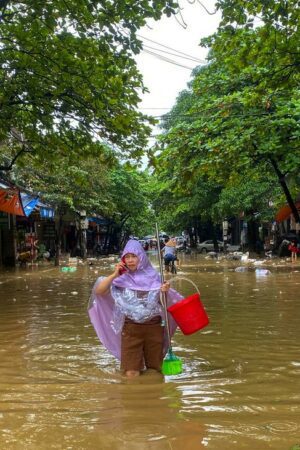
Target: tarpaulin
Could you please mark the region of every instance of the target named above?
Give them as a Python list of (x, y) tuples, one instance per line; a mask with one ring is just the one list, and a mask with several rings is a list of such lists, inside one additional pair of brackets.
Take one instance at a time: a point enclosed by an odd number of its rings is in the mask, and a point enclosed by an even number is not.
[(7, 213), (15, 215), (24, 216), (25, 216), (25, 214), (23, 208), (19, 190), (15, 189), (7, 188), (9, 189), (1, 189), (0, 187), (0, 210)]
[(26, 216), (28, 217), (31, 213), (37, 204), (39, 199), (38, 197), (33, 197), (27, 194), (25, 194), (21, 193), (21, 197), (24, 211)]

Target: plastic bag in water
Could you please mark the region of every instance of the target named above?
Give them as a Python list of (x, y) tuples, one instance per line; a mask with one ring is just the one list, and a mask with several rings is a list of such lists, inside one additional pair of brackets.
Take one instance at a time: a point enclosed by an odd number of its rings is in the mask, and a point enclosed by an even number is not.
[(261, 277), (267, 276), (271, 274), (270, 270), (266, 269), (258, 269), (258, 267), (255, 271), (256, 276), (263, 276)]

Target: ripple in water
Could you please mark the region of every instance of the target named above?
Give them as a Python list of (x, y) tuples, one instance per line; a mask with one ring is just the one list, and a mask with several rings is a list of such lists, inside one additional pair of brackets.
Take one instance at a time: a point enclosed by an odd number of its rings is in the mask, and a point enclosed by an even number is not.
[(281, 433), (292, 432), (297, 431), (300, 427), (297, 423), (293, 422), (274, 422), (269, 424), (268, 425), (267, 423), (266, 428), (273, 433)]
[(260, 426), (250, 425), (241, 425), (237, 427), (235, 427), (234, 433), (249, 436), (253, 435), (256, 436), (261, 434), (261, 430), (262, 431)]

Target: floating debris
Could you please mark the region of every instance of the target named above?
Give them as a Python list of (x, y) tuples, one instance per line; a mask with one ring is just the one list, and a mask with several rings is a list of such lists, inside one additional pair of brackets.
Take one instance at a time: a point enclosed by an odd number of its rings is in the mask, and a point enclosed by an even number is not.
[(266, 269), (256, 269), (255, 272), (256, 276), (267, 276), (271, 274), (270, 270)]

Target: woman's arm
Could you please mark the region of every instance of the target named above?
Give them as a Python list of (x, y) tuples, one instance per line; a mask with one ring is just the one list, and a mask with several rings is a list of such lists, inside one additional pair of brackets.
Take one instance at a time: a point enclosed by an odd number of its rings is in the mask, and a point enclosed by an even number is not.
[(105, 278), (99, 283), (95, 289), (95, 293), (96, 295), (100, 295), (108, 293), (110, 289), (112, 283), (114, 279), (120, 276), (120, 270), (125, 268), (125, 264), (121, 261), (117, 264), (116, 264), (114, 272), (110, 275)]

